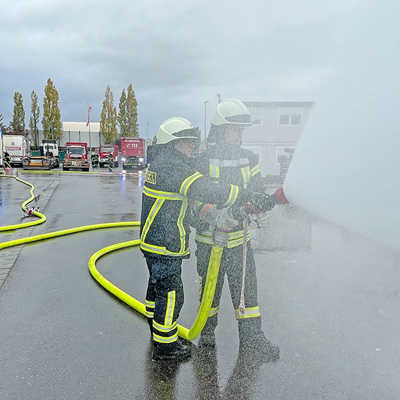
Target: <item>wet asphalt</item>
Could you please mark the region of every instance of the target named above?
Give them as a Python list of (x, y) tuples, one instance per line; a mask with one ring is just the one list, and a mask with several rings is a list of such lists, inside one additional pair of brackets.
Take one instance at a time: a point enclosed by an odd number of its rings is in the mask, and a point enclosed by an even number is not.
[[(179, 366), (168, 366), (151, 362), (151, 344), (147, 324), (142, 317), (104, 291), (89, 275), (87, 263), (92, 253), (110, 244), (135, 238), (138, 232), (132, 229), (106, 230), (84, 233), (24, 246), (0, 292), (0, 399), (279, 399), (399, 399), (400, 348), (399, 333), (400, 284), (399, 257), (371, 242), (318, 221), (313, 221), (310, 248), (289, 249), (257, 252), (259, 300), (263, 315), (263, 327), (267, 336), (281, 347), (281, 359), (277, 362), (261, 364), (238, 352), (237, 327), (226, 286), (222, 300), (215, 353), (204, 353), (194, 348), (192, 360)], [(27, 180), (43, 188), (55, 180), (60, 180), (46, 207), (48, 222), (31, 231), (36, 234), (87, 224), (138, 219), (142, 178), (133, 176), (52, 176), (24, 175)], [(147, 278), (147, 270), (142, 256), (136, 248), (115, 253), (100, 260), (97, 267), (107, 278), (138, 299), (144, 300)], [(28, 189), (17, 182), (0, 178), (0, 225), (14, 223), (20, 212), (15, 210), (28, 194)], [(184, 263), (185, 304), (179, 321), (187, 327), (193, 322), (198, 302), (198, 279), (195, 272), (195, 258)], [(271, 235), (279, 234), (279, 223), (271, 228)], [(12, 235), (0, 239), (8, 240)]]

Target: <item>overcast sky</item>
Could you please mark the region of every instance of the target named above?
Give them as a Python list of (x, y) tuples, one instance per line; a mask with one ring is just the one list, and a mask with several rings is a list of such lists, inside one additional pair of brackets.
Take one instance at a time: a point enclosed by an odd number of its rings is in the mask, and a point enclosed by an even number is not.
[(359, 60), (374, 51), (381, 27), (385, 27), (385, 17), (393, 15), (397, 2), (387, 0), (377, 13), (376, 1), (341, 0), (329, 1), (314, 0), (294, 1), (283, 0), (219, 1), (130, 1), (22, 0), (8, 1), (0, 0), (0, 110), (8, 123), (12, 114), (14, 90), (22, 92), (28, 121), (30, 106), (29, 94), (34, 89), (42, 102), (44, 85), (48, 77), (52, 78), (60, 95), (60, 107), (63, 121), (85, 121), (89, 104), (93, 107), (93, 120), (98, 120), (106, 86), (110, 85), (117, 106), (122, 89), (132, 83), (137, 96), (141, 136), (153, 136), (161, 122), (170, 116), (179, 115), (189, 119), (195, 124), (203, 126), (203, 101), (208, 100), (208, 116), (214, 112), (217, 92), (224, 97), (237, 97), (247, 100), (318, 100), (321, 92), (334, 85), (344, 68), (357, 70)]

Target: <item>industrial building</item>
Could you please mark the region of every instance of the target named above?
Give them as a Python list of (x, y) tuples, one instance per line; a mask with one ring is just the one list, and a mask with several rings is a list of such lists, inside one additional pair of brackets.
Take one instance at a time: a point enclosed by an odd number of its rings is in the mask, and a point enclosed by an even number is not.
[(283, 181), (298, 141), (308, 120), (312, 107), (314, 103), (309, 101), (296, 102), (292, 101), (269, 102), (261, 101), (244, 101), (251, 114), (253, 122), (253, 126), (247, 129), (245, 135), (243, 135), (243, 145), (256, 153), (260, 156), (260, 163), (262, 175), (267, 177), (271, 182), (281, 182)]

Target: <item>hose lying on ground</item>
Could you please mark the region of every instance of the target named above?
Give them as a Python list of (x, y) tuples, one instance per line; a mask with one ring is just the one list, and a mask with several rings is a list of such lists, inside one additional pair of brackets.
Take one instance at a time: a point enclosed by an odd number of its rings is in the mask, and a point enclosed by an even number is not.
[[(211, 253), (204, 291), (202, 299), (195, 321), (190, 329), (178, 325), (178, 334), (183, 338), (189, 340), (194, 340), (201, 332), (207, 320), (211, 308), (216, 286), (222, 253), (222, 248), (217, 247), (213, 247)], [(135, 298), (122, 290), (105, 278), (96, 268), (96, 261), (105, 255), (121, 249), (138, 246), (141, 240), (135, 240), (118, 243), (108, 246), (98, 251), (91, 256), (88, 264), (90, 273), (95, 280), (105, 289), (135, 310), (145, 316), (145, 305)], [(76, 233), (102, 229), (116, 228), (139, 227), (139, 221), (129, 221), (125, 222), (116, 222), (82, 226), (8, 241), (4, 242), (0, 242), (0, 250), (29, 243), (37, 242), (42, 240), (51, 239)], [(0, 227), (0, 231), (11, 231), (45, 223), (46, 219), (45, 215), (34, 210), (33, 214), (39, 219), (29, 222), (5, 226)], [(15, 176), (0, 175), (0, 177), (4, 177), (13, 178), (22, 183), (30, 187), (30, 191), (31, 197), (22, 203), (21, 207), (26, 213), (27, 209), (27, 205), (35, 199), (34, 190), (34, 185)]]

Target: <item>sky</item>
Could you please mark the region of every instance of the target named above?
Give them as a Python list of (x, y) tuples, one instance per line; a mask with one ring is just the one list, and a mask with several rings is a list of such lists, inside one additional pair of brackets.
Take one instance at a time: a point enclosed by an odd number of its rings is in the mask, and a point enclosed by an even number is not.
[[(332, 1), (311, 0), (297, 1), (206, 1), (148, 0), (143, 2), (90, 0), (85, 1), (67, 0), (0, 0), (0, 111), (8, 122), (12, 117), (13, 94), (16, 90), (23, 94), (27, 122), (30, 110), (30, 93), (34, 89), (42, 102), (45, 83), (48, 77), (52, 78), (60, 95), (60, 108), (63, 121), (86, 121), (88, 105), (93, 107), (92, 120), (98, 122), (106, 85), (110, 86), (117, 106), (123, 88), (132, 83), (138, 100), (140, 136), (153, 137), (162, 121), (172, 116), (184, 116), (200, 127), (204, 125), (204, 110), (207, 106), (207, 123), (215, 110), (217, 92), (226, 98), (235, 97), (250, 101), (318, 101), (321, 93), (334, 84), (343, 70), (342, 60), (348, 57), (357, 59), (354, 44), (346, 35), (363, 17), (375, 22), (373, 8), (377, 1), (340, 0)], [(369, 43), (376, 35), (376, 30), (367, 30), (357, 43)], [(384, 13), (392, 12), (386, 6), (397, 2), (387, 1)]]

